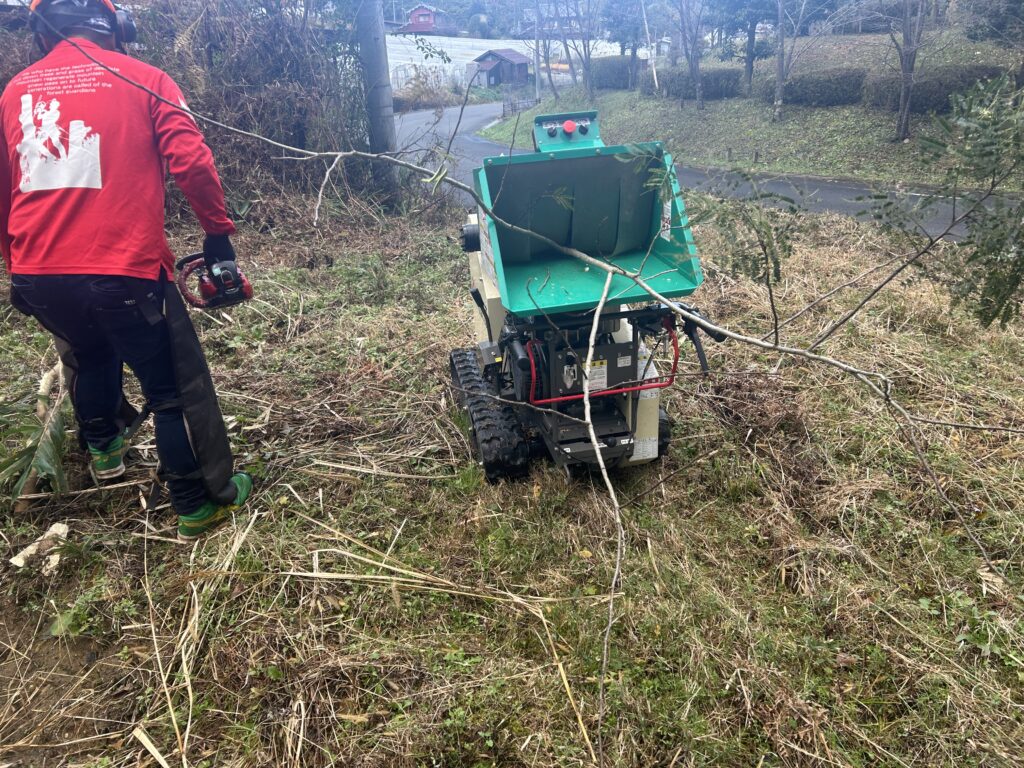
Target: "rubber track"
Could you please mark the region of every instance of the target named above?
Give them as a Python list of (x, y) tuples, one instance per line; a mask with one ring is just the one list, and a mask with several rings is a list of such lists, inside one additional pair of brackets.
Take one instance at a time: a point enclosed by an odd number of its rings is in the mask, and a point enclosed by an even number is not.
[(461, 406), (467, 410), (475, 439), (478, 460), (483, 467), (487, 480), (493, 483), (506, 478), (518, 478), (527, 474), (529, 465), (529, 448), (514, 408), (495, 399), (481, 372), (476, 353), (473, 349), (459, 349), (452, 352), (450, 358), (452, 378), (456, 396)]

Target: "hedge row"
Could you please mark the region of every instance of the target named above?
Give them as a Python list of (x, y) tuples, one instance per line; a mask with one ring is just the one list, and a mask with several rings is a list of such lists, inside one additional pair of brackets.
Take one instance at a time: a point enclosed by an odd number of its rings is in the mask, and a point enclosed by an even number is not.
[[(899, 110), (900, 74), (871, 74), (859, 67), (835, 67), (828, 69), (794, 75), (784, 86), (784, 101), (789, 104), (825, 107), (861, 103), (871, 107), (895, 111)], [(950, 109), (950, 96), (967, 90), (979, 81), (997, 77), (1005, 72), (999, 66), (983, 64), (937, 66), (916, 75), (911, 98), (911, 110), (916, 113), (945, 112)], [(738, 96), (741, 90), (742, 70), (735, 67), (710, 67), (702, 71), (704, 99), (713, 100)], [(629, 88), (629, 57), (608, 57), (594, 60), (593, 64), (604, 63), (593, 69), (595, 85), (602, 88)], [(695, 89), (686, 66), (658, 69), (659, 91), (664, 96), (677, 99), (695, 99)], [(775, 97), (775, 83), (772, 77), (761, 77), (754, 82), (754, 96), (771, 104)], [(653, 74), (649, 69), (640, 73), (640, 90), (649, 96), (655, 92)]]
[[(784, 85), (784, 102), (792, 104), (800, 104), (812, 106), (832, 106), (859, 103), (862, 99), (863, 87), (867, 74), (866, 70), (853, 67), (838, 67), (794, 76)], [(769, 104), (775, 101), (775, 78), (766, 76), (756, 79), (753, 86), (753, 94), (759, 99)]]
[[(866, 70), (852, 67), (838, 67), (793, 76), (784, 86), (784, 98), (787, 103), (824, 107), (858, 103), (862, 97), (863, 86), (867, 75)], [(770, 101), (774, 101), (774, 84)]]
[[(911, 94), (911, 111), (915, 113), (948, 112), (951, 105), (950, 96), (967, 90), (979, 81), (993, 79), (1005, 73), (1004, 69), (995, 65), (974, 64), (970, 65), (946, 65), (938, 66), (916, 75)], [(880, 74), (869, 77), (864, 84), (863, 99), (867, 106), (898, 112), (900, 94), (901, 78), (899, 74)]]
[[(893, 111), (898, 111), (901, 78), (899, 74), (868, 74), (862, 69), (851, 67), (839, 67), (795, 76), (785, 84), (784, 97), (785, 103), (815, 106), (831, 106), (863, 102), (866, 106)], [(997, 77), (1005, 71), (994, 65), (975, 64), (938, 66), (916, 75), (911, 98), (911, 110), (916, 113), (945, 112), (950, 108), (950, 96), (967, 90), (978, 81)], [(754, 95), (767, 103), (773, 103), (775, 96), (775, 83), (772, 77), (764, 77), (754, 81)]]
[[(742, 70), (734, 67), (704, 68), (701, 78), (704, 98), (709, 101), (739, 96), (741, 88)], [(658, 73), (658, 85), (663, 96), (679, 99), (692, 99), (696, 96), (694, 84), (686, 67), (677, 67), (673, 68), (659, 68)], [(641, 75), (640, 86), (642, 92), (649, 95), (655, 92), (653, 73), (646, 71)]]
[[(592, 82), (595, 88), (604, 89), (626, 90), (632, 87), (631, 78), (631, 70), (632, 56), (610, 56), (591, 59), (591, 74)], [(637, 59), (637, 68), (639, 69), (640, 63)]]

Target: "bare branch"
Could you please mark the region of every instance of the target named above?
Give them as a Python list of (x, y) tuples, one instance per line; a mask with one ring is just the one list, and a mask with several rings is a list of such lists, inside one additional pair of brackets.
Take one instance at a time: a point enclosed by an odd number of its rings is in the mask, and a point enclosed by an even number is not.
[(614, 613), (615, 599), (620, 582), (622, 561), (625, 545), (625, 532), (622, 520), (622, 512), (615, 489), (611, 481), (603, 458), (602, 447), (598, 439), (592, 418), (591, 406), (590, 377), (598, 332), (601, 320), (601, 315), (609, 294), (614, 274), (608, 272), (601, 297), (595, 311), (590, 333), (587, 357), (584, 372), (583, 389), (584, 415), (592, 445), (596, 454), (598, 465), (611, 502), (616, 532), (616, 552), (614, 568), (608, 594), (608, 615), (603, 637), (601, 668), (599, 680), (598, 730), (598, 739), (597, 744), (599, 765), (604, 765), (603, 740), (600, 729), (606, 713), (606, 680), (609, 663), (611, 633), (614, 623)]

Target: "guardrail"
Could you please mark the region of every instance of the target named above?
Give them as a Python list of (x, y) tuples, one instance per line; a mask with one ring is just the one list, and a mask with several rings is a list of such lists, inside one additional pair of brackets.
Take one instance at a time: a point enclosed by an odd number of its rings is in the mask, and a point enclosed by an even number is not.
[(528, 109), (531, 109), (539, 104), (539, 100), (535, 99), (511, 100), (504, 100), (503, 107), (502, 117), (506, 118)]

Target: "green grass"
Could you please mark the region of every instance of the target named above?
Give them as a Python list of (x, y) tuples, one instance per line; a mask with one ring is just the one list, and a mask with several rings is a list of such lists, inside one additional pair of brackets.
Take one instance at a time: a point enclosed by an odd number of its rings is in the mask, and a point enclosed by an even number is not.
[[(817, 43), (809, 42), (809, 38), (798, 38), (793, 72), (797, 73), (838, 66), (857, 66), (873, 71), (885, 71), (898, 70), (898, 59), (888, 34), (867, 34), (863, 35), (837, 35), (825, 38)], [(948, 64), (993, 64), (1010, 67), (1018, 62), (1012, 49), (985, 41), (970, 41), (958, 30), (948, 30), (935, 34), (929, 32), (919, 52), (918, 71), (924, 71), (933, 66)], [(774, 60), (761, 60), (756, 64), (759, 74), (770, 74), (774, 72)]]
[[(904, 182), (938, 182), (942, 171), (925, 161), (916, 142), (892, 143), (895, 116), (856, 105), (831, 108), (787, 106), (783, 122), (772, 123), (770, 107), (752, 99), (738, 98), (707, 102), (704, 111), (697, 111), (691, 102), (681, 108), (678, 102), (627, 92), (602, 92), (595, 103), (602, 123), (602, 136), (607, 144), (663, 140), (679, 164), (714, 167), (736, 166), (757, 171), (858, 178), (888, 184)], [(521, 116), (515, 138), (516, 147), (531, 147), (532, 116), (558, 110), (587, 108), (584, 100), (575, 98), (556, 103), (550, 100)], [(503, 144), (512, 144), (515, 121), (510, 118), (481, 132), (484, 137)], [(918, 119), (916, 137), (928, 136), (933, 131), (927, 118)]]
[[(767, 376), (777, 359), (735, 344), (707, 346), (718, 376), (706, 383), (687, 375), (668, 400), (678, 426), (670, 455), (660, 464), (614, 475), (628, 526), (623, 581), (612, 634), (606, 719), (597, 721), (598, 674), (616, 541), (604, 493), (593, 479), (572, 480), (541, 461), (525, 481), (489, 487), (471, 458), (447, 382), (447, 351), (470, 342), (466, 260), (449, 237), (457, 223), (403, 219), (357, 222), (335, 215), (323, 224), (319, 267), (249, 232), (238, 241), (259, 298), (224, 317), (195, 316), (231, 426), (233, 448), (257, 478), (256, 494), (236, 524), (191, 549), (167, 543), (171, 514), (141, 512), (136, 488), (41, 503), (20, 514), (0, 502), (0, 635), (12, 652), (0, 657), (8, 697), (26, 706), (0, 710), (0, 744), (22, 744), (13, 759), (59, 757), (77, 764), (127, 768), (142, 748), (130, 734), (140, 724), (170, 764), (181, 764), (172, 712), (182, 733), (190, 716), (188, 765), (345, 765), (371, 758), (379, 766), (578, 766), (591, 764), (571, 700), (592, 740), (602, 733), (609, 765), (987, 765), (1021, 752), (1019, 707), (1024, 703), (1024, 606), (1020, 598), (1023, 482), (1017, 467), (1021, 439), (1013, 435), (928, 429), (928, 451), (946, 491), (959, 505), (1008, 579), (988, 574), (972, 542), (935, 494), (898, 428), (863, 388), (831, 370), (790, 364)], [(1024, 347), (1021, 329), (980, 331), (934, 283), (921, 279), (895, 285), (826, 349), (832, 355), (894, 375), (902, 403), (939, 418), (1021, 423)], [(786, 314), (885, 258), (892, 244), (844, 219), (803, 219), (777, 295)], [(54, 360), (46, 337), (19, 315), (2, 316), (0, 397), (19, 397)], [(767, 331), (768, 305), (759, 285), (712, 272), (699, 306), (729, 327), (757, 334)], [(54, 578), (11, 569), (6, 560), (55, 521), (69, 519), (75, 546)], [(843, 292), (786, 329), (786, 340), (801, 345), (858, 298), (856, 290)], [(725, 263), (726, 234), (705, 223), (694, 232), (707, 262)], [(57, 615), (70, 615), (75, 636), (48, 642), (45, 630)], [(427, 588), (446, 579), (450, 591)]]
[[(917, 141), (935, 134), (931, 117), (912, 115), (912, 140), (894, 144), (896, 114), (855, 105), (821, 108), (787, 105), (782, 122), (772, 122), (772, 107), (750, 97), (707, 102), (704, 111), (697, 111), (693, 103), (644, 96), (636, 92), (604, 91), (592, 106), (577, 93), (569, 92), (557, 103), (551, 99), (519, 117), (518, 131), (513, 117), (484, 130), (480, 135), (499, 143), (531, 148), (532, 117), (546, 112), (598, 108), (606, 144), (664, 140), (679, 163), (711, 167), (739, 167), (751, 171), (851, 178), (888, 185), (910, 183), (924, 184), (941, 182), (944, 171), (921, 154)], [(848, 64), (886, 72), (894, 66), (892, 44), (885, 35), (833, 36), (815, 46), (800, 49), (793, 68), (795, 73)], [(1012, 52), (988, 43), (971, 42), (958, 33), (946, 32), (921, 52), (919, 72), (939, 64), (968, 63), (1013, 64)], [(760, 61), (754, 77), (771, 76), (773, 61)], [(720, 65), (715, 59), (708, 59), (707, 66)]]

